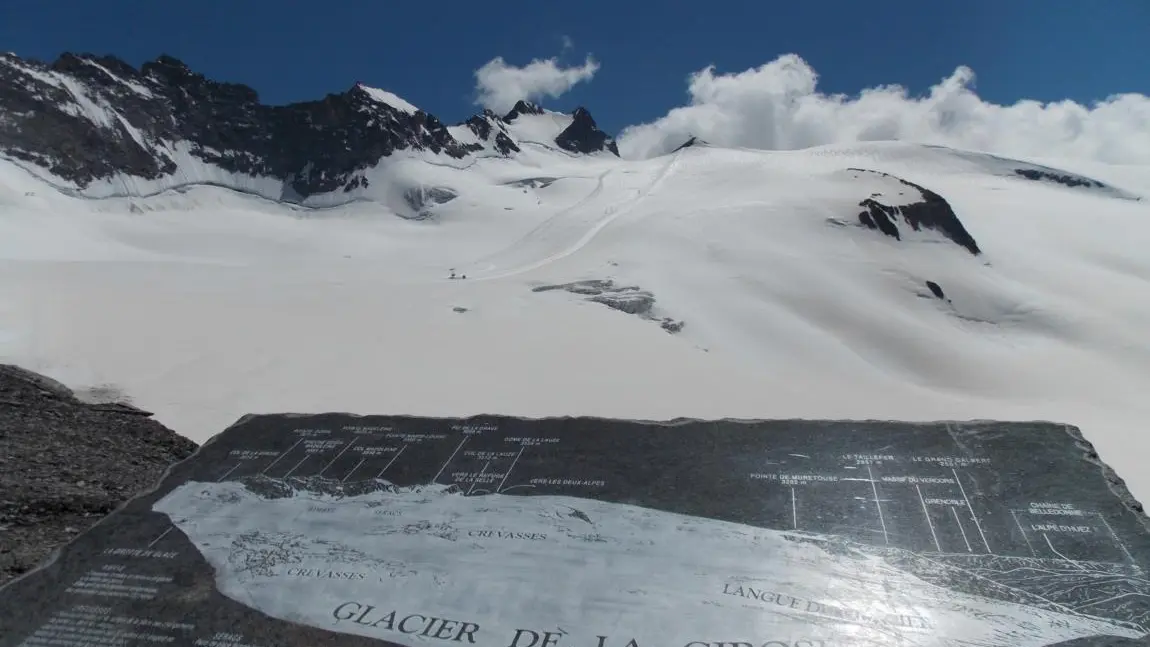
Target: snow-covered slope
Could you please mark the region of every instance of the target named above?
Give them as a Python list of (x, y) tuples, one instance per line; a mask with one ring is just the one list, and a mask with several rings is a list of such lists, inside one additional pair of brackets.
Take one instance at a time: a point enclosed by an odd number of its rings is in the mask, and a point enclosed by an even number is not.
[[(889, 143), (771, 153), (691, 145), (663, 158), (634, 161), (525, 144), (515, 155), (394, 156), (360, 172), (366, 184), (318, 209), (215, 186), (188, 186), (143, 197), (83, 198), (60, 192), (15, 163), (0, 161), (0, 359), (44, 372), (77, 387), (111, 384), (182, 434), (203, 441), (245, 412), (343, 410), (444, 415), (497, 412), (534, 416), (576, 414), (654, 418), (681, 416), (946, 419), (1052, 419), (1077, 424), (1143, 501), (1150, 499), (1144, 422), (1150, 415), (1150, 254), (1150, 170), (1026, 163), (934, 147)], [(614, 286), (532, 291), (546, 286), (609, 278)], [(890, 214), (888, 224), (863, 225), (862, 212)], [(619, 294), (626, 293), (632, 314), (608, 307)], [(673, 335), (652, 321), (666, 318), (685, 324)], [(1067, 183), (1019, 168), (1093, 180)], [(954, 222), (976, 242), (976, 251), (961, 242)]]

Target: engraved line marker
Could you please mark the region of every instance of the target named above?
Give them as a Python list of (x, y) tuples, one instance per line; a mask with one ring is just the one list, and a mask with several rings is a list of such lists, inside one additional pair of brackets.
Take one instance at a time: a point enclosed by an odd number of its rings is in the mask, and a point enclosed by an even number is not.
[(989, 554), (993, 554), (990, 548), (980, 523), (975, 514), (959, 477), (955, 469), (952, 467), (952, 472), (958, 484), (971, 516), (976, 526)]
[(486, 470), (490, 465), (492, 461), (488, 460), (485, 464), (478, 475), (473, 479), (471, 485), (468, 490), (466, 494), (470, 495), (474, 489), (480, 477), (484, 474)]
[[(964, 542), (969, 553), (972, 553), (973, 551), (959, 517), (954, 506), (950, 506), (950, 509), (959, 528), (963, 538)], [(1029, 540), (1026, 541), (1029, 545)]]
[(406, 443), (399, 450), (392, 458), (380, 471), (375, 478), (380, 478), (389, 467), (394, 463), (407, 447)]
[(305, 454), (305, 456), (290, 469), (282, 478), (286, 479), (303, 463), (310, 458), (311, 454)]
[(262, 474), (267, 472), (271, 467), (275, 465), (283, 458), (292, 451), (300, 444), (303, 442), (304, 438), (301, 438), (287, 450), (279, 455), (275, 460), (264, 468), (260, 473)]
[(1072, 564), (1081, 570), (1087, 570), (1083, 566), (1079, 564), (1054, 548), (1048, 536), (1044, 531), (1042, 534), (1051, 551), (1059, 557)]
[(458, 452), (467, 441), (470, 436), (465, 436), (447, 460), (440, 469), (432, 480), (432, 483), (436, 483), (438, 479), (446, 468), (447, 468)]
[(870, 465), (868, 465), (867, 468), (869, 479), (874, 497), (874, 501), (877, 508), (885, 543), (889, 544), (889, 538), (881, 506), (877, 492), (877, 488)]
[(341, 480), (341, 482), (346, 482), (349, 477), (360, 467), (361, 467), (366, 460), (366, 457), (363, 457), (355, 466), (352, 470), (347, 473)]
[(502, 492), (504, 484), (511, 473), (524, 450), (526, 446), (521, 446), (521, 447), (511, 465), (505, 473), (504, 477), (500, 482), (498, 486), (495, 490), (497, 493)]
[(938, 552), (942, 552), (938, 538), (922, 494), (920, 486), (916, 483), (915, 486), (925, 516)]
[(1101, 513), (1095, 513), (1106, 527), (1114, 538), (1116, 542), (1131, 563), (1137, 567), (1138, 563), (1136, 562), (1127, 548)]
[(357, 440), (358, 442), (359, 436), (357, 436), (350, 441), (344, 449), (339, 452), (316, 476), (322, 476), (325, 471), (333, 464), (353, 445), (354, 445)]
[(1037, 554), (1025, 530), (1017, 516), (1016, 511), (1012, 509), (1010, 510), (1011, 514), (1014, 519), (1016, 524), (1022, 533), (1024, 539), (1033, 556), (1037, 558)]
[(170, 527), (157, 537), (148, 544), (146, 548), (150, 548), (162, 539), (174, 528), (170, 526)]

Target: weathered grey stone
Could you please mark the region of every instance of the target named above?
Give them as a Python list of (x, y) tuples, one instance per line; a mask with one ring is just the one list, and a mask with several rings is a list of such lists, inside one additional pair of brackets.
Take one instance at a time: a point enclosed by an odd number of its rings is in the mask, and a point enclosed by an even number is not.
[(404, 193), (404, 200), (411, 208), (417, 212), (419, 218), (426, 218), (432, 216), (431, 207), (449, 202), (459, 196), (454, 190), (444, 187), (420, 187), (408, 188)]
[(606, 293), (590, 297), (589, 300), (606, 305), (612, 308), (629, 314), (642, 315), (648, 315), (656, 301), (650, 293), (642, 292), (621, 292), (619, 293)]
[(559, 179), (554, 177), (533, 177), (507, 182), (505, 186), (511, 186), (519, 188), (533, 188), (535, 189), (546, 188)]
[(149, 418), (150, 414), (125, 403), (84, 403), (60, 382), (15, 366), (1, 365), (0, 370), (0, 584), (31, 569), (78, 530), (87, 527), (131, 497), (153, 484), (170, 464), (191, 455), (196, 445)]
[[(588, 301), (599, 303), (620, 311), (654, 321), (658, 320), (653, 313), (655, 298), (653, 294), (634, 285), (618, 286), (612, 279), (590, 279), (561, 284), (537, 286), (531, 289), (536, 292), (562, 290), (587, 297)], [(683, 322), (677, 322), (670, 318), (663, 318), (659, 324), (667, 331), (673, 333), (679, 332), (683, 326)]]
[(538, 286), (531, 289), (536, 292), (542, 292), (556, 290), (564, 290), (572, 293), (586, 295), (597, 295), (609, 290), (615, 290), (614, 282), (611, 279), (601, 280), (592, 279), (560, 284)]
[[(1150, 518), (1077, 428), (1049, 422), (938, 421), (932, 422), (688, 419), (654, 422), (583, 417), (520, 418), (492, 415), (452, 418), (334, 414), (246, 416), (168, 471), (161, 481), (79, 536), (80, 524), (62, 526), (71, 540), (56, 560), (0, 590), (0, 646), (126, 644), (372, 647), (383, 644), (417, 644), (421, 632), (435, 643), (510, 647), (664, 645), (762, 645), (859, 647), (891, 644), (1102, 647), (1145, 645), (1150, 632)], [(500, 589), (481, 601), (443, 594), (444, 582), (459, 590)], [(547, 586), (574, 573), (584, 579), (568, 586)], [(750, 607), (755, 628), (734, 621)]]

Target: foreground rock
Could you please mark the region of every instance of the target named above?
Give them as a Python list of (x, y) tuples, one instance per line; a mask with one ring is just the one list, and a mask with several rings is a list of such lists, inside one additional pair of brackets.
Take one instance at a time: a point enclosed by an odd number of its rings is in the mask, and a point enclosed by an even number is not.
[(149, 413), (124, 404), (89, 404), (81, 401), (63, 385), (15, 366), (0, 365), (0, 585), (36, 566), (55, 549), (135, 495), (157, 483), (169, 465), (192, 454), (196, 444), (151, 419)]

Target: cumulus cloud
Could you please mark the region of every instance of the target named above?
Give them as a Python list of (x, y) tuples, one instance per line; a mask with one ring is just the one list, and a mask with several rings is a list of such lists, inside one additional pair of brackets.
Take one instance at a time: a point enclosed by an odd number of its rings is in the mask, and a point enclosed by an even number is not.
[(555, 57), (548, 59), (536, 59), (521, 67), (508, 64), (502, 57), (494, 58), (475, 71), (477, 98), (474, 103), (498, 112), (508, 112), (519, 99), (537, 100), (545, 96), (555, 98), (565, 93), (578, 83), (591, 80), (599, 68), (599, 63), (589, 55), (581, 66), (562, 67)]
[(1026, 99), (1007, 106), (984, 101), (974, 92), (974, 72), (961, 66), (921, 96), (910, 96), (905, 88), (895, 85), (867, 89), (855, 96), (821, 94), (817, 89), (818, 74), (798, 55), (789, 54), (754, 69), (720, 75), (710, 66), (688, 76), (689, 103), (653, 122), (626, 128), (618, 139), (621, 152), (628, 157), (647, 157), (671, 151), (693, 135), (717, 145), (773, 149), (796, 149), (819, 145), (860, 141), (901, 140), (945, 145), (1008, 155), (1089, 159), (1114, 163), (1150, 163), (1150, 97), (1138, 94), (1116, 95), (1088, 106), (1071, 101), (1043, 103)]

